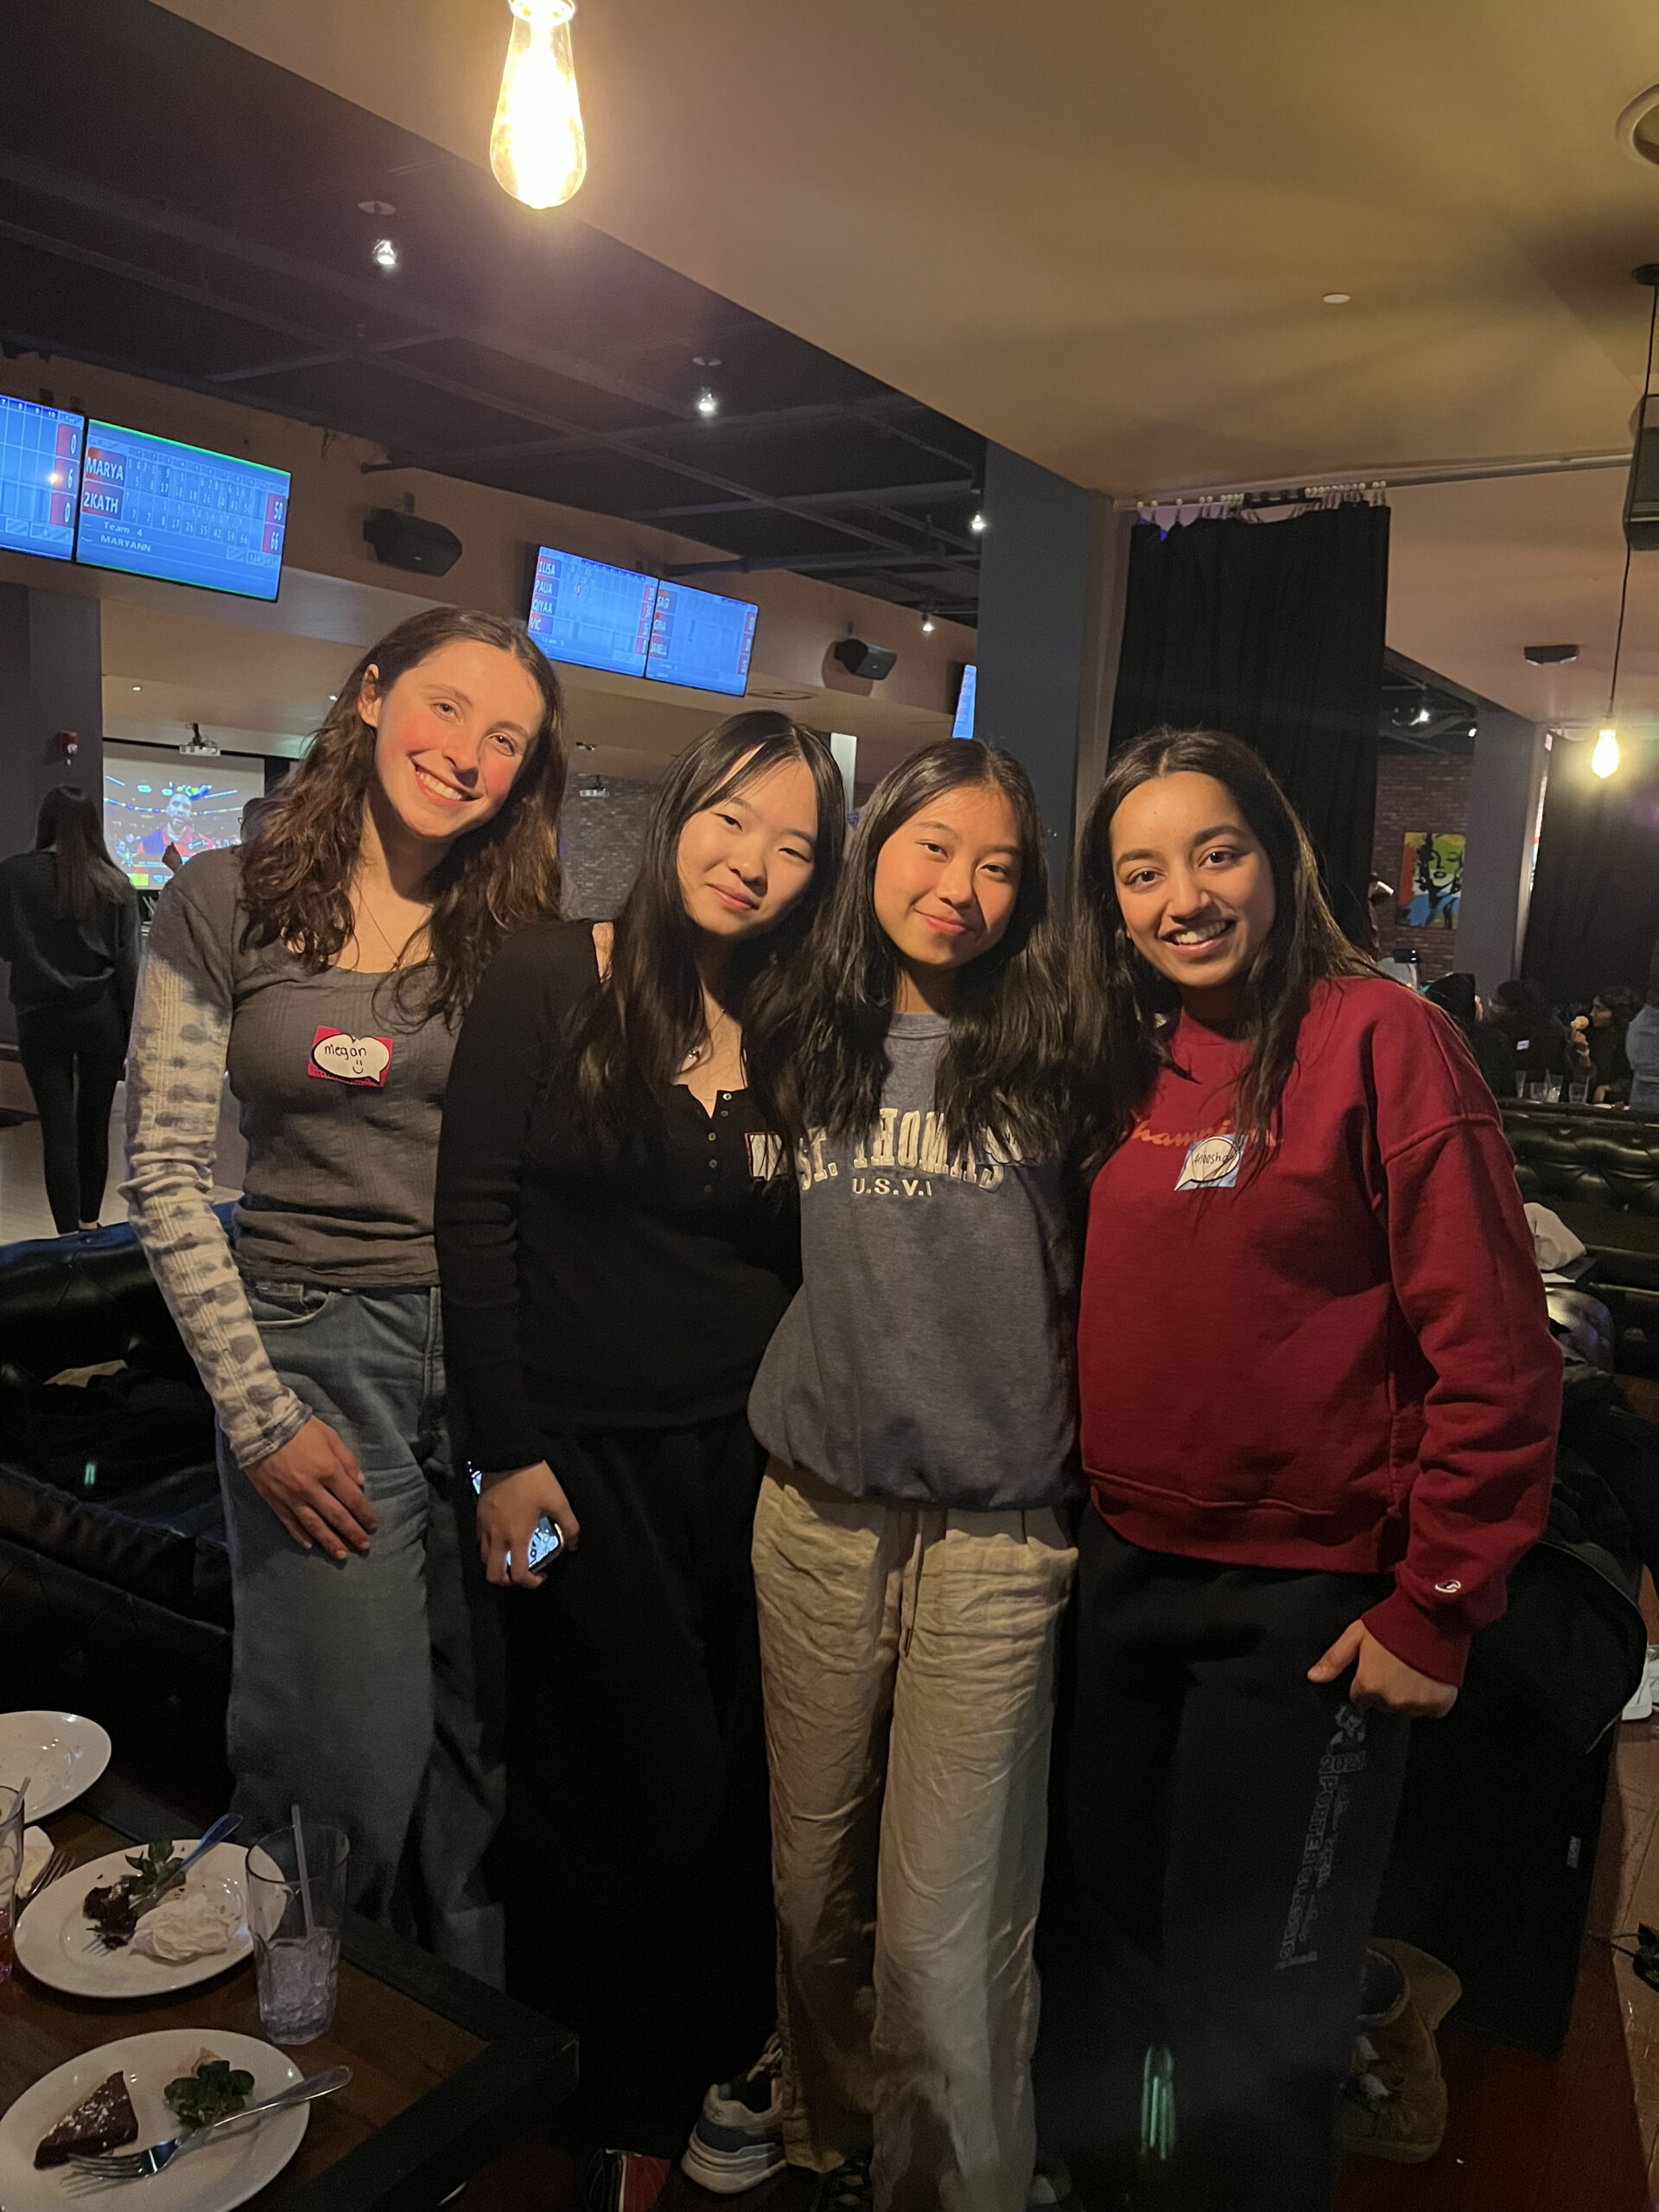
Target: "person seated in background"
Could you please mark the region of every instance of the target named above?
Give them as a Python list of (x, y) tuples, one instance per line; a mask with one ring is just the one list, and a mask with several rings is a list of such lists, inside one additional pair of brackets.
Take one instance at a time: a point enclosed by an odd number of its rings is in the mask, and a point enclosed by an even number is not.
[(1656, 942), (1649, 964), (1644, 1004), (1633, 1015), (1624, 1035), (1624, 1048), (1631, 1075), (1628, 1109), (1634, 1115), (1659, 1118), (1659, 945)]
[(1516, 1057), (1516, 1073), (1533, 1083), (1542, 1077), (1566, 1077), (1569, 1052), (1567, 1033), (1540, 984), (1532, 978), (1509, 979), (1497, 986), (1485, 1020), (1510, 1039)]
[(1454, 1021), (1468, 1044), (1483, 1077), (1497, 1098), (1513, 1098), (1516, 1093), (1516, 1060), (1513, 1046), (1505, 1032), (1481, 1020), (1474, 976), (1467, 971), (1456, 971), (1427, 986), (1423, 995), (1440, 1007)]
[(1624, 1049), (1625, 1034), (1642, 1002), (1640, 995), (1626, 985), (1609, 985), (1597, 994), (1587, 1014), (1576, 1017), (1569, 1027), (1571, 1071), (1575, 1077), (1589, 1077), (1591, 1102), (1622, 1103), (1628, 1099), (1632, 1072)]

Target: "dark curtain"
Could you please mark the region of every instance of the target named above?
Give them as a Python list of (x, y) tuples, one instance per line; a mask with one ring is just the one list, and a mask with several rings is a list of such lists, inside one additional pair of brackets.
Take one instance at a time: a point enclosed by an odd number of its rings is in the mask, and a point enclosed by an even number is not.
[(1643, 990), (1659, 928), (1659, 743), (1625, 742), (1620, 767), (1610, 779), (1597, 778), (1591, 768), (1592, 741), (1567, 744), (1557, 739), (1550, 753), (1541, 831), (1528, 918), (1522, 973), (1540, 982), (1554, 1002), (1586, 1000), (1603, 987), (1619, 982)]
[(1114, 749), (1160, 724), (1224, 729), (1253, 746), (1282, 784), (1312, 836), (1338, 919), (1351, 937), (1362, 932), (1371, 863), (1388, 580), (1389, 512), (1386, 507), (1352, 502), (1280, 521), (1198, 520), (1164, 534), (1151, 523), (1132, 531), (1124, 635), (1110, 737)]

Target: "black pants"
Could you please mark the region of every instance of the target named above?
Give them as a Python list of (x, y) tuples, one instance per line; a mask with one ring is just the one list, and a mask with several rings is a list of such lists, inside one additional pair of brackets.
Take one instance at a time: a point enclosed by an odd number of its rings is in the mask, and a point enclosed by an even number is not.
[(598, 2141), (668, 2157), (683, 2148), (708, 2084), (743, 2069), (757, 2055), (776, 2018), (775, 1927), (772, 1903), (767, 1775), (750, 1538), (764, 1456), (741, 1415), (694, 1428), (549, 1437), (547, 1455), (582, 1524), (580, 1546), (550, 1569), (542, 1591), (506, 1595), (513, 1710), (507, 1815), (502, 1840), (509, 1989), (575, 2027), (582, 2044), (576, 2123)]
[(81, 1222), (96, 1222), (101, 1209), (108, 1173), (108, 1128), (113, 1098), (125, 1058), (128, 1037), (120, 1004), (113, 989), (105, 989), (92, 999), (18, 1012), (19, 1057), (35, 1097), (41, 1125), (44, 1174), (49, 1205), (59, 1233), (73, 1231)]
[(1136, 2141), (1142, 2055), (1154, 2043), (1173, 2051), (1182, 2202), (1234, 2212), (1326, 2212), (1338, 2164), (1336, 2104), (1353, 2036), (1363, 1959), (1390, 1840), (1408, 1747), (1408, 1723), (1348, 1705), (1345, 1681), (1318, 1688), (1305, 1674), (1345, 1627), (1391, 1587), (1389, 1578), (1232, 1567), (1135, 1548), (1090, 1510), (1084, 1516), (1077, 1596), (1077, 1680), (1071, 1789), (1072, 1853), (1096, 1945), (1107, 2082), (1119, 2142)]

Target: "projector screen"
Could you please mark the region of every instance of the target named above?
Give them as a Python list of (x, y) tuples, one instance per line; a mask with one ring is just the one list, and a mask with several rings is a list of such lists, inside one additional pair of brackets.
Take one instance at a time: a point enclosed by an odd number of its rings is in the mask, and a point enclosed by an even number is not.
[(758, 613), (756, 605), (665, 581), (657, 587), (656, 606), (645, 674), (652, 680), (741, 696), (746, 689)]
[(106, 741), (104, 747), (105, 838), (114, 861), (137, 888), (160, 888), (171, 879), (162, 855), (170, 842), (187, 861), (197, 853), (240, 842), (240, 812), (249, 800), (264, 796), (264, 761), (245, 755), (191, 760), (172, 749)]
[(658, 587), (655, 578), (543, 546), (538, 551), (528, 625), (529, 632), (551, 660), (639, 677), (644, 675)]
[(270, 601), (278, 597), (289, 488), (288, 473), (93, 419), (87, 423), (75, 558), (85, 564)]
[(0, 550), (26, 552), (45, 558), (67, 561), (73, 557), (76, 501), (79, 493), (85, 418), (76, 413), (0, 395)]
[(976, 686), (976, 664), (969, 664), (963, 665), (951, 734), (954, 739), (972, 739), (975, 734), (975, 716)]

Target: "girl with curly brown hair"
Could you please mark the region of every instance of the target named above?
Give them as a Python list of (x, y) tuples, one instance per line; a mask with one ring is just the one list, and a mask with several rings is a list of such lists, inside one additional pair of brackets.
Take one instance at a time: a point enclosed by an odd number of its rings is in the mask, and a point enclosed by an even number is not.
[[(520, 626), (489, 614), (436, 607), (399, 625), (361, 659), (312, 746), (245, 846), (197, 856), (163, 892), (151, 934), (129, 1067), (127, 1197), (153, 1270), (215, 1404), (236, 1607), (227, 1749), (248, 1839), (285, 1820), (293, 1800), (349, 1834), (352, 1902), (489, 1980), (500, 1980), (499, 1921), (476, 1873), (499, 1816), (499, 1776), (479, 1719), (460, 1511), (448, 1440), (432, 1205), (441, 1109), (458, 1022), (496, 948), (509, 932), (558, 911), (558, 817), (565, 777), (558, 679)], [(248, 1150), (229, 1241), (209, 1205), (220, 1091), (227, 1071)]]

